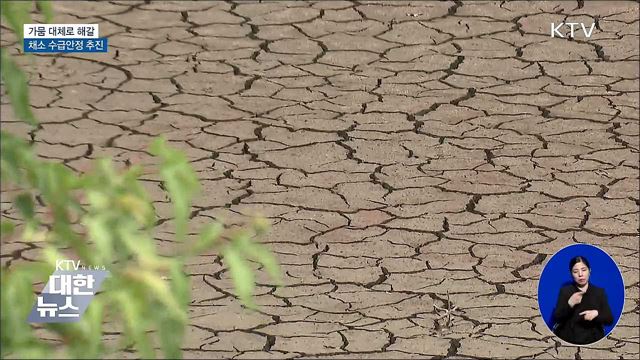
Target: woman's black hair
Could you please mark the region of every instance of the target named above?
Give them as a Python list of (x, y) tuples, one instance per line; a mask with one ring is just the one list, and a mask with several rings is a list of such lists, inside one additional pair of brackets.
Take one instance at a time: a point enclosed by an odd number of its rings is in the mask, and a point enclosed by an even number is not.
[(588, 261), (585, 257), (581, 256), (576, 256), (570, 260), (569, 268), (570, 272), (571, 272), (575, 264), (580, 263), (584, 263), (590, 271), (590, 265)]

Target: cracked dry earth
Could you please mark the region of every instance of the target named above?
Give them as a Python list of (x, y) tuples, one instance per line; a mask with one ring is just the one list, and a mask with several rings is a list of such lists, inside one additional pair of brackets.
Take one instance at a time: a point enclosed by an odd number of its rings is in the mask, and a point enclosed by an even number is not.
[[(204, 193), (195, 203), (192, 222), (197, 226), (223, 216), (231, 224), (241, 224), (258, 211), (270, 219), (274, 229), (264, 239), (283, 265), (285, 288), (276, 289), (262, 276), (257, 290), (260, 313), (245, 313), (233, 297), (229, 278), (215, 254), (201, 257), (188, 266), (195, 291), (185, 349), (186, 358), (408, 358), (479, 357), (524, 358), (638, 358), (639, 346), (638, 137), (639, 133), (638, 4), (630, 2), (234, 2), (55, 2), (56, 23), (99, 23), (101, 36), (109, 37), (109, 53), (38, 55), (23, 63), (31, 74), (32, 104), (42, 125), (35, 131), (15, 121), (3, 96), (2, 128), (32, 138), (42, 156), (60, 160), (79, 172), (87, 169), (92, 159), (108, 155), (121, 164), (154, 164), (146, 149), (152, 138), (162, 134), (187, 153), (202, 180)], [(625, 278), (627, 296), (621, 320), (612, 335), (588, 349), (561, 344), (544, 325), (537, 308), (537, 284), (542, 267), (554, 252), (573, 243), (592, 243), (612, 254)], [(550, 22), (596, 23), (590, 39), (578, 32), (574, 40), (550, 38)], [(3, 245), (3, 262), (32, 258), (38, 249), (27, 243), (16, 242)], [(156, 178), (148, 175), (144, 180), (156, 201), (160, 218), (171, 215)], [(169, 254), (173, 246), (170, 222), (163, 223), (157, 238), (162, 249)], [(448, 291), (455, 309), (450, 327), (442, 316)], [(15, 47), (15, 39), (3, 28), (3, 46)], [(14, 214), (8, 203), (3, 204), (4, 215)]]

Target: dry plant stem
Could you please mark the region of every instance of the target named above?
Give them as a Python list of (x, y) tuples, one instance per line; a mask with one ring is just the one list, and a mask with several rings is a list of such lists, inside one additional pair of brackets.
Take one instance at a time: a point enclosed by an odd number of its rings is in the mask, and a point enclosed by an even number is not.
[(447, 311), (448, 318), (447, 323), (447, 327), (451, 327), (451, 310), (452, 312), (450, 298), (449, 294), (449, 290), (447, 290), (447, 307), (448, 313)]

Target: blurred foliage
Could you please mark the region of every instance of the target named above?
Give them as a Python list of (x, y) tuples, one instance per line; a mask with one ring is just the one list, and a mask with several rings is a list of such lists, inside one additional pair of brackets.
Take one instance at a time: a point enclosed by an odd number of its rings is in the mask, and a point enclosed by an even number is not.
[[(159, 175), (174, 208), (175, 240), (182, 245), (175, 255), (168, 257), (157, 254), (153, 231), (157, 223), (154, 207), (139, 178), (143, 170), (136, 166), (117, 172), (110, 159), (97, 160), (92, 170), (79, 175), (61, 163), (42, 160), (35, 153), (31, 144), (2, 130), (0, 134), (1, 182), (6, 194), (13, 194), (13, 206), (19, 214), (20, 226), (3, 214), (1, 226), (3, 243), (10, 236), (23, 242), (36, 242), (43, 251), (40, 261), (15, 263), (1, 270), (1, 352), (2, 358), (47, 358), (52, 357), (99, 358), (121, 349), (134, 347), (142, 358), (156, 358), (156, 348), (160, 347), (165, 358), (181, 358), (181, 346), (188, 320), (188, 306), (191, 300), (189, 276), (185, 272), (185, 264), (196, 255), (215, 251), (222, 255), (233, 281), (237, 296), (246, 307), (253, 308), (254, 271), (250, 261), (260, 263), (278, 286), (281, 277), (278, 263), (272, 253), (252, 239), (268, 231), (268, 221), (258, 218), (250, 228), (239, 231), (224, 241), (222, 235), (224, 228), (219, 222), (206, 225), (195, 238), (187, 236), (192, 199), (199, 193), (199, 181), (184, 154), (170, 147), (160, 137), (151, 144), (150, 152), (159, 159)], [(26, 322), (28, 315), (35, 301), (34, 284), (47, 282), (54, 269), (56, 260), (69, 258), (61, 253), (64, 248), (65, 255), (70, 249), (84, 265), (103, 266), (111, 273), (79, 322), (42, 324), (44, 328), (55, 333), (62, 342), (62, 346), (54, 346), (41, 340), (34, 326)], [(2, 48), (2, 80), (16, 116), (21, 120), (36, 126), (37, 122), (30, 108), (27, 78), (8, 53)], [(29, 1), (1, 1), (2, 16), (21, 39), (23, 24), (29, 22), (34, 3)], [(103, 342), (103, 324), (107, 321), (124, 326), (119, 346), (109, 349)], [(37, 0), (36, 8), (42, 12), (48, 22), (53, 18), (50, 3)]]

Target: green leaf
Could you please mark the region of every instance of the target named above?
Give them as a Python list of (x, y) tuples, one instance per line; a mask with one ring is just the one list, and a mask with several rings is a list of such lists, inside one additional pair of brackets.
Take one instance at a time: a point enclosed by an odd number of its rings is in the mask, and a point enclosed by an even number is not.
[[(158, 331), (160, 339), (160, 343), (165, 358), (172, 359), (181, 359), (181, 347), (184, 337), (185, 327), (187, 324), (187, 317), (176, 318), (168, 312), (163, 311), (158, 314), (159, 327)], [(183, 266), (182, 262), (175, 260), (172, 264), (170, 273), (172, 289), (171, 290), (179, 304), (181, 311), (186, 314), (187, 308), (190, 301), (190, 287), (188, 278), (182, 270)]]
[(50, 331), (58, 334), (64, 340), (66, 344), (65, 348), (59, 350), (65, 350), (67, 357), (72, 358), (88, 357), (90, 350), (90, 344), (88, 340), (90, 328), (86, 320), (86, 313), (80, 321), (72, 323), (49, 323), (45, 324), (45, 328)]
[(227, 246), (223, 251), (223, 258), (229, 269), (232, 280), (238, 297), (244, 305), (251, 309), (255, 309), (256, 307), (252, 298), (255, 286), (255, 283), (252, 269), (242, 256), (240, 250), (233, 246)]
[(24, 217), (24, 220), (32, 220), (35, 214), (33, 198), (32, 198), (31, 194), (27, 193), (22, 193), (14, 198), (14, 203), (22, 216)]
[(52, 231), (47, 232), (52, 238), (51, 244), (61, 247), (65, 247), (69, 246), (73, 248), (75, 252), (79, 257), (81, 259), (87, 260), (92, 258), (91, 253), (92, 250), (84, 237), (80, 237), (72, 228), (69, 222), (56, 220), (52, 229)]
[(248, 255), (249, 258), (262, 264), (269, 275), (276, 283), (277, 286), (282, 286), (281, 271), (278, 262), (273, 253), (261, 244), (252, 241), (247, 234), (242, 234), (235, 239), (243, 252)]
[(101, 191), (91, 190), (87, 190), (86, 194), (88, 200), (90, 204), (94, 209), (98, 211), (103, 210), (108, 210), (111, 206), (111, 200), (109, 196), (105, 193), (105, 189), (103, 187)]
[(169, 359), (182, 359), (181, 348), (184, 332), (184, 324), (170, 317), (166, 316), (166, 314), (160, 314), (159, 325), (158, 329), (161, 348), (164, 354), (164, 358)]
[(15, 229), (15, 224), (9, 221), (3, 220), (0, 223), (0, 235), (4, 237), (13, 234), (13, 233)]
[(32, 151), (28, 144), (23, 140), (4, 131), (0, 131), (0, 150), (1, 158), (0, 172), (3, 181), (11, 181), (18, 184), (23, 184), (28, 183), (33, 185), (33, 179), (28, 172), (32, 172), (35, 167), (36, 169), (35, 159)]
[(102, 326), (104, 305), (100, 296), (96, 296), (92, 300), (81, 320), (86, 322), (88, 328), (85, 335), (87, 336), (86, 352), (80, 355), (83, 357), (96, 359), (99, 358), (102, 351)]
[(92, 240), (95, 246), (94, 263), (97, 264), (111, 264), (113, 260), (113, 246), (114, 238), (113, 240), (114, 231), (110, 228), (110, 224), (108, 214), (103, 213), (92, 216), (86, 216), (83, 218), (83, 222), (88, 231), (89, 239)]
[(167, 146), (166, 141), (162, 138), (158, 138), (150, 145), (150, 153), (161, 158), (160, 173), (163, 179), (165, 188), (169, 192), (174, 208), (174, 212), (176, 227), (176, 239), (180, 240), (185, 238), (187, 224), (190, 214), (191, 202), (194, 196), (199, 190), (199, 182), (196, 174), (183, 153)]
[(184, 266), (182, 262), (177, 260), (174, 260), (171, 265), (170, 270), (170, 274), (172, 281), (172, 291), (175, 295), (178, 302), (184, 311), (186, 311), (187, 307), (191, 300), (190, 295), (190, 284), (189, 277), (184, 273), (183, 268)]
[(52, 348), (34, 340), (22, 347), (18, 348), (14, 354), (11, 354), (11, 358), (22, 359), (39, 359), (50, 358), (54, 352)]
[[(115, 225), (118, 229), (112, 230), (116, 236), (118, 236), (122, 243), (131, 253), (135, 255), (138, 263), (145, 267), (155, 268), (162, 267), (163, 259), (157, 256), (155, 249), (155, 243), (148, 234), (137, 231), (132, 221), (127, 222), (121, 221)], [(120, 250), (121, 254), (127, 252)]]
[(32, 262), (34, 263), (20, 264), (16, 264), (14, 268), (12, 265), (12, 272), (14, 271), (19, 272), (30, 279), (36, 282), (41, 282), (48, 281), (50, 276), (53, 272), (55, 270), (55, 266), (44, 262)]
[(23, 25), (31, 22), (30, 12), (33, 5), (31, 1), (12, 1), (4, 0), (0, 2), (0, 9), (4, 18), (6, 19), (10, 26), (19, 38), (21, 44), (24, 37), (23, 30)]
[(132, 279), (136, 280), (150, 290), (156, 300), (164, 304), (171, 315), (178, 320), (183, 321), (187, 321), (187, 316), (177, 301), (175, 296), (170, 290), (166, 282), (153, 272), (141, 269), (141, 270), (129, 274)]
[(258, 217), (253, 220), (252, 226), (255, 232), (258, 237), (265, 235), (269, 230), (271, 225), (268, 219), (267, 219), (263, 217)]
[(110, 294), (113, 298), (117, 299), (119, 307), (121, 311), (121, 316), (125, 321), (127, 333), (127, 339), (134, 343), (142, 358), (149, 359), (155, 359), (155, 352), (145, 331), (145, 320), (142, 315), (145, 308), (144, 299), (137, 297), (133, 288), (129, 286), (119, 290), (115, 293)]
[(52, 6), (50, 1), (44, 0), (36, 0), (36, 5), (40, 12), (44, 15), (46, 24), (47, 23), (52, 23), (54, 15)]
[(41, 262), (42, 261), (43, 261), (51, 266), (55, 266), (58, 259), (63, 259), (67, 258), (63, 256), (56, 247), (48, 246), (47, 247), (46, 246), (42, 252)]
[(202, 230), (199, 237), (197, 243), (195, 244), (192, 254), (199, 254), (207, 250), (215, 243), (220, 239), (220, 236), (224, 230), (224, 227), (222, 223), (216, 223), (212, 224), (207, 224)]
[(0, 310), (1, 326), (0, 333), (2, 358), (11, 353), (13, 358), (23, 358), (32, 357), (36, 349), (47, 348), (40, 340), (35, 337), (30, 325), (26, 320), (35, 300), (32, 285), (34, 281), (42, 283), (50, 273), (50, 268), (44, 264), (35, 262), (36, 263), (15, 263), (8, 272), (4, 267), (0, 270), (0, 298)]
[(0, 64), (2, 77), (14, 111), (17, 118), (25, 121), (32, 125), (37, 125), (37, 122), (31, 110), (29, 98), (29, 92), (28, 83), (25, 75), (15, 62), (10, 58), (8, 54), (4, 49), (0, 49), (0, 54), (1, 60)]
[(141, 198), (130, 193), (125, 193), (117, 198), (118, 205), (122, 208), (133, 218), (140, 224), (144, 226), (149, 223), (149, 219), (153, 216), (153, 208), (149, 202)]
[(28, 330), (28, 324), (25, 320), (30, 312), (34, 297), (31, 290), (30, 280), (25, 272), (13, 270), (10, 274), (2, 270), (2, 300), (1, 304), (2, 332), (0, 335), (2, 337), (3, 351), (6, 343), (17, 345), (21, 343), (28, 342), (32, 336)]

